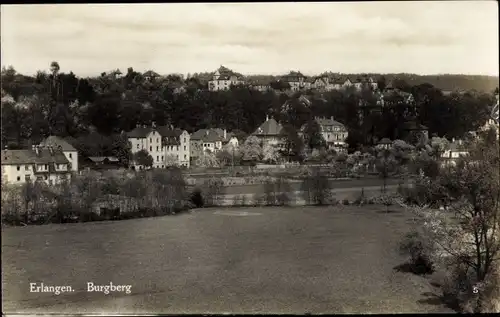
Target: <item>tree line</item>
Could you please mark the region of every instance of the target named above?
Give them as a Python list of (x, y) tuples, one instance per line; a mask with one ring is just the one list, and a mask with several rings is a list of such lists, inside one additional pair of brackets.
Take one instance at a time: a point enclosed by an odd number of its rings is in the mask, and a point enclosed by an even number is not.
[[(148, 125), (154, 122), (158, 125), (172, 125), (192, 133), (201, 128), (225, 128), (229, 130), (240, 130), (249, 135), (270, 115), (282, 123), (291, 142), (290, 149), (297, 143), (297, 131), (314, 117), (333, 117), (344, 124), (349, 132), (348, 144), (352, 151), (371, 144), (385, 137), (392, 139), (402, 138), (404, 130), (403, 123), (413, 114), (418, 122), (428, 127), (431, 135), (452, 137), (461, 137), (465, 132), (477, 129), (487, 118), (494, 98), (493, 94), (474, 91), (463, 94), (443, 94), (441, 90), (427, 83), (412, 85), (400, 79), (397, 86), (413, 94), (415, 101), (410, 102), (395, 95), (386, 96), (386, 103), (392, 106), (380, 107), (377, 103), (377, 94), (369, 90), (359, 92), (352, 90), (319, 93), (312, 91), (306, 93), (312, 104), (308, 106), (298, 100), (301, 93), (290, 94), (280, 90), (265, 92), (256, 91), (244, 86), (236, 86), (227, 91), (207, 91), (205, 79), (195, 73), (187, 78), (174, 74), (154, 78), (149, 78), (129, 67), (123, 75), (120, 71), (104, 72), (99, 76), (83, 78), (71, 72), (63, 72), (58, 63), (52, 62), (49, 71), (38, 71), (33, 77), (20, 74), (12, 67), (2, 69), (2, 144), (14, 148), (29, 146), (29, 142), (38, 142), (48, 135), (57, 135), (71, 139), (85, 155), (114, 155), (125, 151), (126, 143), (122, 133), (134, 129), (137, 124)], [(321, 142), (308, 140), (310, 146), (320, 146)]]

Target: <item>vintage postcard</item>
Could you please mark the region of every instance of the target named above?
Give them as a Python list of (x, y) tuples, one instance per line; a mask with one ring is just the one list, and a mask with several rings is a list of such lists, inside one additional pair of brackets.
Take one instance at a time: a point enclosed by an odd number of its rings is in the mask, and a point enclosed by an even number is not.
[(2, 305), (4, 314), (292, 314), (500, 312), (499, 24), (497, 1), (431, 1), (391, 2), (362, 1), (352, 2), (72, 4), (1, 5), (1, 157)]

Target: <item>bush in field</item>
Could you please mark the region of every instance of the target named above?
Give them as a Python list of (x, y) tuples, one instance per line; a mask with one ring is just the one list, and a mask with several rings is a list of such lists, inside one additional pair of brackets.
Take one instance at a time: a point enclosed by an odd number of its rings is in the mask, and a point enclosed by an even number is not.
[(197, 208), (201, 208), (204, 206), (204, 202), (201, 189), (197, 188), (191, 193), (190, 200), (195, 207)]
[(218, 205), (220, 197), (222, 193), (223, 189), (223, 184), (222, 180), (218, 178), (212, 177), (204, 182), (203, 189), (205, 200), (205, 206), (214, 206)]
[(434, 251), (433, 245), (429, 239), (424, 236), (421, 232), (417, 231), (412, 231), (406, 235), (400, 245), (400, 253), (403, 255), (408, 255), (410, 259), (409, 260), (409, 264), (412, 271), (416, 274), (428, 274), (434, 272), (434, 265), (432, 262), (432, 255)]
[(328, 204), (331, 198), (331, 188), (330, 183), (327, 176), (321, 174), (318, 168), (313, 168), (311, 175), (306, 177), (302, 185), (302, 189), (306, 203), (316, 205), (323, 205)]

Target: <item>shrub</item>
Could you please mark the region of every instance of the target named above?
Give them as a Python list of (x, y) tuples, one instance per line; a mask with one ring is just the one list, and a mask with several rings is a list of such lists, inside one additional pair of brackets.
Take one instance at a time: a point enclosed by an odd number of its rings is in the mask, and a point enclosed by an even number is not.
[(364, 188), (362, 188), (360, 193), (358, 197), (355, 199), (353, 203), (356, 205), (361, 205), (366, 203), (366, 199), (364, 191)]
[(433, 248), (431, 242), (427, 239), (418, 231), (412, 231), (406, 235), (400, 245), (400, 253), (404, 255), (408, 255), (410, 257), (409, 262), (410, 267), (413, 273), (418, 274), (425, 274), (432, 273), (434, 269), (434, 265), (431, 260), (433, 252)]
[(202, 194), (201, 189), (197, 188), (191, 193), (190, 200), (190, 202), (197, 208), (201, 208), (204, 206), (204, 202)]
[(311, 175), (306, 177), (302, 185), (302, 189), (304, 193), (304, 198), (307, 204), (311, 204), (318, 205), (323, 205), (327, 204), (331, 196), (331, 188), (328, 178), (320, 173), (319, 169), (314, 168)]

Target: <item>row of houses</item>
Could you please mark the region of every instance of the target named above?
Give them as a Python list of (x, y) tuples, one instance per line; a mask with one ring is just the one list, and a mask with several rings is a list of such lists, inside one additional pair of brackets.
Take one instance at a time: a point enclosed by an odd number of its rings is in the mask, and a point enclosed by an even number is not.
[[(373, 90), (378, 90), (378, 83), (371, 77), (364, 75), (354, 79), (346, 77), (327, 75), (308, 77), (297, 71), (292, 71), (279, 79), (281, 82), (288, 83), (291, 91), (298, 91), (312, 89), (323, 91), (328, 91), (345, 89), (353, 87), (358, 90), (365, 88)], [(221, 65), (214, 73), (212, 78), (208, 84), (209, 91), (229, 90), (232, 85), (246, 85), (260, 91), (266, 91), (271, 90), (270, 82), (259, 80), (246, 80), (242, 75), (231, 70)]]
[[(347, 128), (341, 123), (333, 119), (333, 117), (329, 118), (325, 118), (315, 117), (314, 119), (318, 124), (321, 132), (320, 132), (326, 142), (327, 148), (343, 152), (347, 150), (347, 145), (346, 141), (348, 134)], [(258, 138), (261, 142), (263, 146), (272, 146), (282, 148), (285, 144), (287, 140), (287, 136), (283, 127), (280, 122), (276, 121), (274, 118), (267, 116), (266, 121), (261, 124), (252, 135)], [(306, 124), (300, 128), (299, 136), (303, 138), (306, 128)]]

